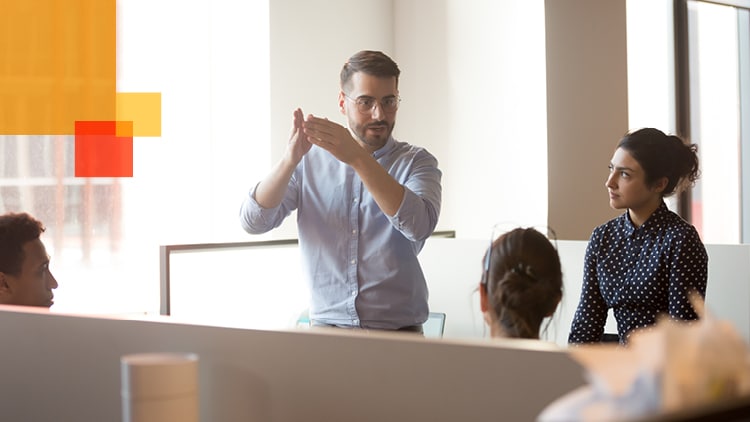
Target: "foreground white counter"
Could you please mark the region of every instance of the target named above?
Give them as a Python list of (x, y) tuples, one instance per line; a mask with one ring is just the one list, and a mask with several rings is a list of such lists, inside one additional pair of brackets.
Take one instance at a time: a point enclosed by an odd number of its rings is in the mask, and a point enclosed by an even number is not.
[(205, 422), (243, 421), (273, 422), (328, 421), (532, 421), (546, 403), (583, 383), (581, 368), (564, 353), (540, 343), (520, 341), (492, 342), (484, 340), (430, 340), (408, 335), (318, 331), (265, 331), (190, 325), (167, 322), (65, 315), (0, 306), (0, 336), (2, 343), (0, 407), (3, 421), (119, 421), (121, 417), (119, 356), (141, 352), (196, 352), (199, 356), (201, 420)]

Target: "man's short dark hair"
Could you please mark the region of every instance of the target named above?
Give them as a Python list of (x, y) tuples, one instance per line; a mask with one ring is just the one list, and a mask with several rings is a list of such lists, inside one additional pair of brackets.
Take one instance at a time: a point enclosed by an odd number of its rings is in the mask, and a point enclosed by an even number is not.
[(8, 213), (0, 216), (0, 272), (15, 276), (20, 275), (22, 268), (22, 264), (24, 260), (23, 245), (38, 238), (45, 229), (42, 223), (26, 213)]
[(364, 50), (356, 53), (347, 60), (342, 69), (340, 75), (340, 84), (343, 91), (354, 73), (361, 72), (374, 76), (384, 78), (395, 77), (397, 86), (400, 71), (396, 63), (387, 55), (379, 51)]

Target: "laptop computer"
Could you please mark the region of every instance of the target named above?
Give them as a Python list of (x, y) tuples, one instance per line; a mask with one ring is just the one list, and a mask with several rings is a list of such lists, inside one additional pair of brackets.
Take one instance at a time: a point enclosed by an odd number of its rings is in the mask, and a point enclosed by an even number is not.
[(423, 324), (423, 328), (424, 336), (432, 338), (441, 338), (443, 335), (445, 323), (446, 313), (430, 312), (427, 321)]

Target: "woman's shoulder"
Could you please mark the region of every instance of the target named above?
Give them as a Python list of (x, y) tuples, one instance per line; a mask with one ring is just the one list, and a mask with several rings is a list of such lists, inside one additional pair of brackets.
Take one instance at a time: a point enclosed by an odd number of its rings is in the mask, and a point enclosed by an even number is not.
[(670, 210), (668, 210), (661, 215), (655, 227), (662, 236), (681, 239), (690, 238), (700, 238), (697, 229), (693, 225), (682, 218), (682, 217)]
[(600, 237), (606, 235), (610, 235), (622, 231), (627, 225), (628, 221), (624, 213), (620, 216), (613, 218), (602, 224), (594, 228), (592, 234), (592, 238), (596, 237)]

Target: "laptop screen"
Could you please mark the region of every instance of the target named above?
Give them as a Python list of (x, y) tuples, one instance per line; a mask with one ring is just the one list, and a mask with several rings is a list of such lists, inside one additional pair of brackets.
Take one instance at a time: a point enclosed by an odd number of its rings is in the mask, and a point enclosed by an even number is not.
[(424, 336), (427, 337), (439, 338), (443, 336), (445, 321), (446, 314), (444, 313), (430, 312), (427, 321), (423, 325)]

